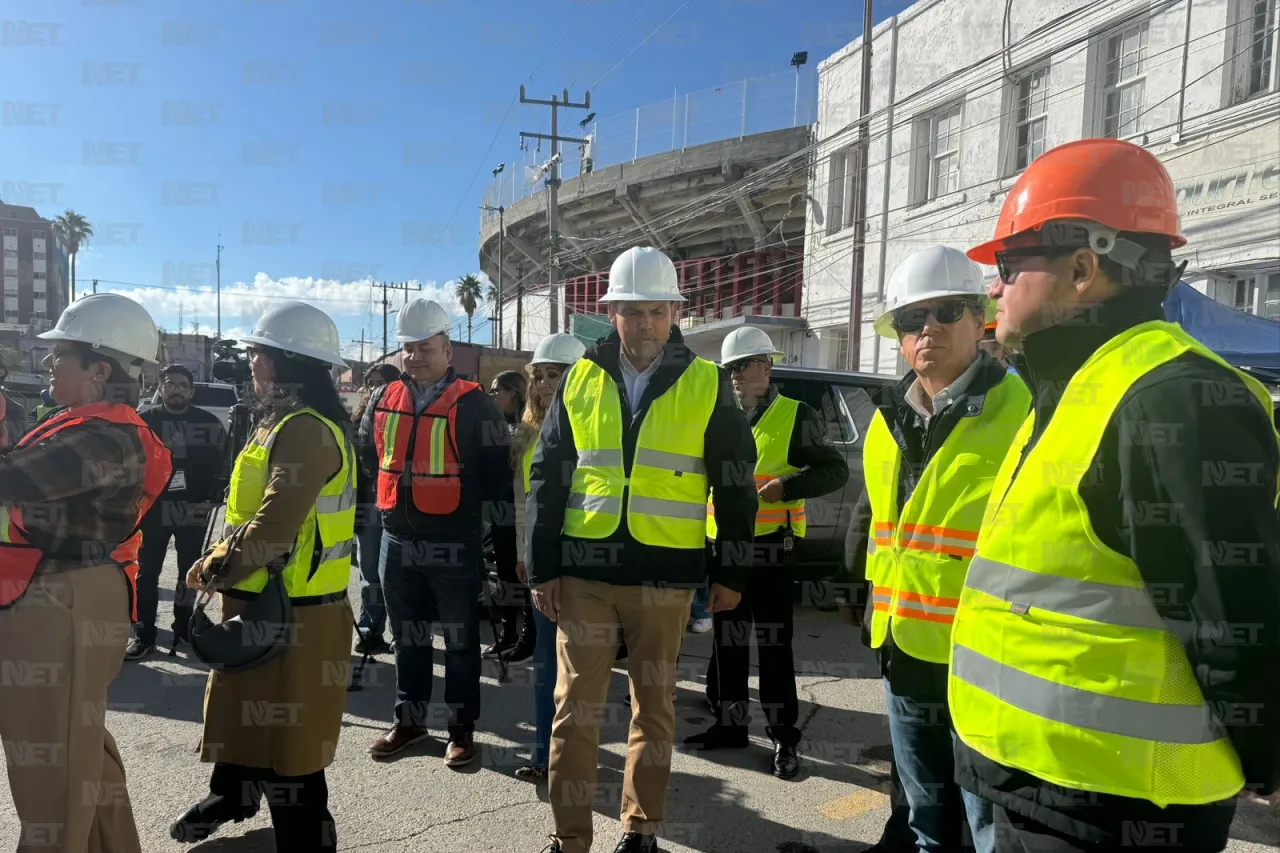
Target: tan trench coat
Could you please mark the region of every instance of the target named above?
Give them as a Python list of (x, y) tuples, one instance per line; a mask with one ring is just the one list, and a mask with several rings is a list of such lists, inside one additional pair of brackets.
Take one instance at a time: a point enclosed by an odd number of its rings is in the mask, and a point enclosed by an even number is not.
[[(296, 642), (278, 657), (253, 670), (231, 674), (211, 673), (206, 689), (201, 760), (271, 769), (283, 776), (302, 776), (324, 769), (334, 760), (346, 698), (346, 688), (354, 621), (349, 602), (345, 601), (294, 608)], [(244, 578), (278, 552), (287, 551), (324, 483), (340, 469), (341, 455), (329, 429), (319, 419), (302, 416), (288, 421), (272, 448), (270, 478), (263, 504), (254, 520), (233, 537), (217, 544), (205, 563), (227, 554), (230, 568), (224, 584), (231, 585)], [(222, 596), (223, 620), (236, 616), (245, 607), (242, 601)], [(265, 440), (266, 431), (260, 429), (254, 441)]]

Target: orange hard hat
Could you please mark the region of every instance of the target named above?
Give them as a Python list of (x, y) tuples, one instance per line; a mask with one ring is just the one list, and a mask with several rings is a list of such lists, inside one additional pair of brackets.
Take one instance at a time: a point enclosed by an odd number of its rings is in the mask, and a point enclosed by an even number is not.
[(1142, 147), (1122, 140), (1099, 138), (1079, 140), (1053, 148), (1036, 159), (1019, 177), (1005, 199), (993, 239), (968, 251), (969, 258), (982, 264), (995, 265), (995, 253), (1003, 249), (1010, 237), (1041, 229), (1046, 223), (1057, 220), (1086, 220), (1115, 230), (1168, 236), (1171, 250), (1185, 245), (1186, 241), (1181, 235), (1174, 188), (1170, 176), (1156, 157)]

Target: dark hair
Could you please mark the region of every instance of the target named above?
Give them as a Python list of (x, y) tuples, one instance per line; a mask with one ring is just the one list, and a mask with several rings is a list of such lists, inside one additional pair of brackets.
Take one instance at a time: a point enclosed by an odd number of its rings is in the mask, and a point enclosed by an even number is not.
[(312, 408), (323, 417), (339, 425), (349, 421), (350, 415), (343, 405), (328, 364), (306, 356), (289, 355), (280, 349), (254, 344), (254, 350), (267, 357), (272, 363), (274, 370), (273, 384), (275, 391), (272, 396), (262, 401), (259, 408), (262, 424), (275, 423), (291, 412), (303, 408)]
[(175, 374), (180, 375), (186, 378), (188, 382), (194, 385), (195, 379), (191, 371), (185, 365), (174, 363), (163, 368), (160, 374), (162, 378)]
[(1170, 280), (1177, 275), (1177, 268), (1173, 261), (1168, 237), (1162, 235), (1133, 232), (1119, 232), (1116, 237), (1137, 244), (1145, 249), (1138, 263), (1138, 270), (1127, 268), (1106, 255), (1099, 255), (1100, 267), (1110, 280), (1122, 286), (1133, 287), (1147, 287), (1166, 290), (1176, 284), (1176, 280)]
[(110, 404), (125, 404), (136, 408), (139, 402), (140, 389), (139, 380), (129, 375), (117, 360), (96, 349), (92, 345), (81, 342), (73, 342), (69, 345), (78, 357), (82, 368), (87, 370), (93, 363), (101, 362), (107, 364), (110, 370), (104, 386), (103, 402)]
[(514, 415), (506, 416), (508, 420), (514, 422), (518, 420), (524, 410), (527, 393), (528, 381), (526, 377), (522, 372), (511, 370), (499, 372), (493, 379), (500, 389), (510, 392), (515, 396), (516, 405)]
[(369, 378), (376, 374), (382, 377), (385, 383), (389, 384), (400, 379), (402, 375), (400, 370), (392, 364), (382, 363), (370, 367), (364, 374), (364, 380), (367, 385)]

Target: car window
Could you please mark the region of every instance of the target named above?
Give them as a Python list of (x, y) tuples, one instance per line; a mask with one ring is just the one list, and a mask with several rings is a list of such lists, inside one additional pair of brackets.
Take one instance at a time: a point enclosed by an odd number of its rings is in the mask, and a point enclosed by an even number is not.
[(192, 405), (203, 407), (230, 407), (235, 405), (237, 401), (235, 390), (231, 388), (213, 387), (198, 384), (195, 388)]
[(777, 384), (781, 393), (806, 403), (817, 412), (826, 428), (827, 434), (833, 443), (848, 444), (858, 440), (859, 432), (844, 405), (833, 392), (833, 386), (826, 382), (816, 379), (788, 378), (779, 380)]
[(856, 435), (853, 442), (860, 442), (865, 435), (876, 409), (875, 403), (867, 389), (856, 386), (840, 386), (842, 404), (851, 419)]

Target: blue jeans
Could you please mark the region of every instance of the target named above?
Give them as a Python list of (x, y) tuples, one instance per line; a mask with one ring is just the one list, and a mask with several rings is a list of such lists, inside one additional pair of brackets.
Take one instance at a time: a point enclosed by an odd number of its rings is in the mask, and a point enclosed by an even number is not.
[(356, 537), (360, 574), (360, 584), (362, 605), (357, 627), (361, 637), (382, 638), (386, 622), (386, 611), (381, 583), (382, 533), (380, 519), (376, 517), (376, 509), (369, 507), (374, 517), (357, 528)]
[(530, 762), (532, 766), (544, 768), (548, 766), (552, 724), (555, 712), (554, 696), (558, 672), (556, 645), (557, 626), (535, 607), (532, 611), (537, 633), (533, 659), (533, 678), (536, 732)]
[(691, 609), (691, 618), (695, 620), (702, 619), (711, 618), (711, 614), (706, 610), (709, 597), (708, 587), (704, 581), (703, 586), (696, 591)]
[(400, 537), (384, 530), (381, 551), (381, 574), (384, 597), (395, 645), (397, 699), (394, 708), (396, 723), (418, 727), (431, 727), (429, 708), (432, 690), (434, 654), (431, 630), (432, 622), (439, 621), (445, 644), (444, 702), (450, 713), (444, 726), (451, 735), (473, 732), (480, 709), (480, 682), (481, 668), (480, 627), (481, 553), (478, 533), (468, 541), (447, 543)]
[[(917, 849), (934, 853), (961, 849), (960, 826), (967, 819), (977, 853), (994, 853), (994, 821), (991, 803), (958, 787), (954, 780), (954, 737), (945, 692), (927, 701), (894, 693), (890, 681), (886, 678), (885, 683), (893, 756), (910, 810), (909, 824), (916, 836)], [(895, 648), (894, 655), (903, 654)]]

